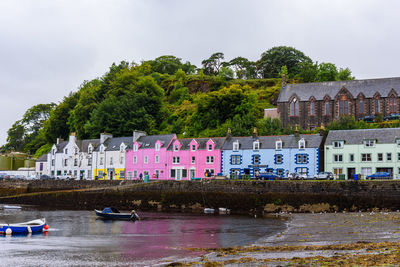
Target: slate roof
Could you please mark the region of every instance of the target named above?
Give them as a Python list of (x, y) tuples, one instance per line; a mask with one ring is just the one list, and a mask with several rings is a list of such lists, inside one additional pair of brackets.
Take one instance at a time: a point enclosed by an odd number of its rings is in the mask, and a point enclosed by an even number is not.
[(88, 148), (89, 144), (92, 144), (94, 151), (100, 144), (100, 139), (87, 139), (83, 140), (76, 140), (76, 143), (79, 148), (80, 152), (88, 152)]
[[(105, 151), (118, 151), (120, 150), (120, 146), (123, 142), (127, 147), (128, 149), (132, 147), (133, 141), (133, 137), (131, 136), (129, 137), (118, 137), (108, 138), (104, 143), (104, 144), (106, 147)], [(96, 149), (96, 151), (98, 151), (100, 146), (99, 145)]]
[(331, 145), (333, 141), (340, 141), (344, 140), (346, 144), (362, 144), (364, 140), (376, 140), (377, 143), (386, 144), (392, 143), (392, 144), (396, 142), (396, 139), (400, 139), (400, 128), (383, 128), (381, 129), (368, 129), (346, 130), (333, 130), (329, 131), (325, 144), (327, 145)]
[(64, 141), (58, 144), (56, 144), (56, 146), (57, 152), (55, 153), (63, 153), (63, 150), (68, 143), (68, 141)]
[(49, 155), (45, 154), (43, 155), (36, 160), (36, 162), (47, 162), (47, 156)]
[(303, 138), (306, 143), (306, 148), (318, 148), (321, 144), (323, 137), (318, 134), (310, 134), (306, 135), (300, 134), (298, 138), (294, 135), (266, 136), (260, 136), (256, 138), (250, 137), (232, 137), (226, 140), (223, 146), (223, 150), (233, 150), (233, 142), (239, 141), (239, 150), (253, 150), (253, 141), (259, 140), (260, 144), (260, 149), (276, 149), (276, 141), (281, 140), (283, 149), (288, 148), (298, 148), (298, 141)]
[[(210, 138), (184, 138), (178, 139), (182, 145), (181, 148), (181, 150), (189, 150), (190, 148), (190, 144), (194, 139), (199, 145), (198, 150), (203, 150), (207, 149), (206, 144), (207, 146), (207, 143), (211, 138), (215, 145), (214, 149), (222, 149), (222, 147), (225, 141), (225, 137), (212, 137)], [(171, 143), (167, 150), (171, 151), (172, 149), (173, 151), (173, 143)]]
[(139, 149), (151, 149), (155, 148), (155, 145), (158, 139), (159, 140), (165, 145), (163, 147), (167, 146), (176, 135), (174, 134), (170, 134), (166, 135), (158, 135), (142, 136), (136, 141), (141, 145)]
[(344, 86), (353, 96), (355, 99), (362, 92), (366, 98), (372, 98), (377, 91), (383, 97), (387, 97), (392, 89), (400, 96), (400, 77), (395, 77), (393, 78), (368, 79), (362, 80), (340, 81), (327, 82), (292, 84), (287, 84), (286, 87), (282, 88), (278, 98), (278, 102), (288, 102), (291, 97), (296, 94), (300, 101), (308, 101), (312, 95), (317, 100), (322, 100), (328, 94), (332, 100)]

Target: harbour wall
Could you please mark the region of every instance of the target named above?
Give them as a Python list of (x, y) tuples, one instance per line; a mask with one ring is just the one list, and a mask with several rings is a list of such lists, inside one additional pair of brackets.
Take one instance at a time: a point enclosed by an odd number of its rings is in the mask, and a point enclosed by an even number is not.
[(249, 213), (272, 212), (319, 212), (388, 210), (395, 211), (400, 209), (400, 181), (237, 181), (225, 180), (203, 181), (163, 181), (147, 183), (132, 181), (57, 181), (6, 181), (0, 183), (0, 204), (11, 203), (39, 205), (46, 207), (78, 209), (99, 209), (106, 206), (114, 206), (121, 209), (155, 210), (193, 212), (201, 212), (205, 207), (212, 208), (224, 207), (231, 209), (233, 213)]

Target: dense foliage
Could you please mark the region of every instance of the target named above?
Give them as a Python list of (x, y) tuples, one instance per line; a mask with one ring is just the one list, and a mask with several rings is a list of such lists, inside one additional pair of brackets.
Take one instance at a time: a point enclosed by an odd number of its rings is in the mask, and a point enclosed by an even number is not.
[(79, 139), (98, 138), (100, 133), (108, 132), (116, 136), (130, 136), (133, 130), (143, 130), (150, 134), (175, 133), (182, 137), (225, 136), (229, 127), (234, 135), (251, 135), (254, 127), (258, 128), (259, 134), (265, 135), (290, 133), (294, 129), (283, 129), (279, 120), (263, 119), (263, 109), (275, 106), (280, 89), (280, 75), (285, 74), (294, 82), (346, 79), (351, 79), (351, 72), (346, 68), (347, 74), (337, 70), (336, 66), (330, 63), (316, 64), (302, 52), (290, 47), (280, 46), (271, 49), (263, 53), (258, 61), (254, 62), (240, 56), (228, 61), (222, 52), (212, 54), (209, 58), (202, 61), (202, 69), (188, 62), (183, 63), (180, 58), (170, 55), (161, 56), (153, 60), (144, 61), (139, 64), (124, 62), (113, 64), (103, 76), (83, 83), (77, 91), (69, 94), (58, 104), (40, 104), (29, 109), (21, 120), (17, 121), (8, 132), (7, 144), (2, 147), (2, 151), (13, 150), (35, 153), (37, 157), (48, 151), (57, 138), (67, 139), (70, 132), (76, 132)]

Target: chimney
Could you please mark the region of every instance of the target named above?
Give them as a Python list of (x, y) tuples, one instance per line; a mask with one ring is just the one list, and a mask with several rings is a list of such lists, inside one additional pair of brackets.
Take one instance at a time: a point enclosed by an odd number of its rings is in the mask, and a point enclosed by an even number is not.
[(104, 142), (108, 139), (113, 137), (113, 135), (111, 134), (105, 133), (101, 133), (100, 136), (100, 144), (104, 144)]
[(231, 130), (229, 127), (227, 131), (226, 139), (230, 139), (231, 137)]
[(69, 142), (77, 143), (76, 142), (76, 133), (74, 132), (72, 132), (69, 137)]
[(255, 127), (254, 126), (253, 133), (253, 137), (255, 140), (258, 136), (257, 132), (257, 128)]
[(133, 142), (137, 141), (141, 136), (146, 136), (146, 132), (142, 131), (134, 130), (133, 133)]
[(56, 144), (59, 145), (62, 141), (62, 139), (61, 138), (57, 138)]
[(286, 87), (287, 83), (286, 76), (286, 74), (282, 74), (282, 78), (281, 85), (282, 89)]

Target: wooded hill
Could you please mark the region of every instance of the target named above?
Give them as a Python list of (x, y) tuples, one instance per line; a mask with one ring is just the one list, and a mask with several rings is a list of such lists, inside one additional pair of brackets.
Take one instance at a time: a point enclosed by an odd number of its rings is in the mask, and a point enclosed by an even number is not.
[(27, 111), (22, 119), (17, 121), (8, 131), (7, 144), (2, 147), (1, 151), (24, 151), (39, 156), (48, 151), (58, 137), (67, 139), (71, 132), (76, 132), (79, 139), (98, 138), (101, 132), (111, 133), (115, 136), (130, 136), (135, 129), (146, 131), (148, 135), (174, 133), (181, 137), (210, 137), (225, 136), (228, 128), (232, 129), (232, 134), (238, 136), (251, 135), (253, 128), (257, 126), (259, 135), (292, 133), (292, 129), (283, 129), (279, 120), (268, 120), (263, 118), (263, 109), (275, 106), (281, 85), (280, 75), (286, 74), (292, 82), (306, 82), (353, 79), (348, 68), (338, 70), (333, 63), (315, 63), (301, 52), (293, 48), (281, 46), (272, 48), (261, 55), (259, 61), (253, 62), (241, 57), (225, 62), (223, 53), (216, 53), (202, 62), (202, 69), (173, 56), (162, 56), (139, 64), (124, 62), (113, 64), (103, 76), (83, 83), (77, 90), (64, 97), (59, 104), (41, 104), (34, 106)]

